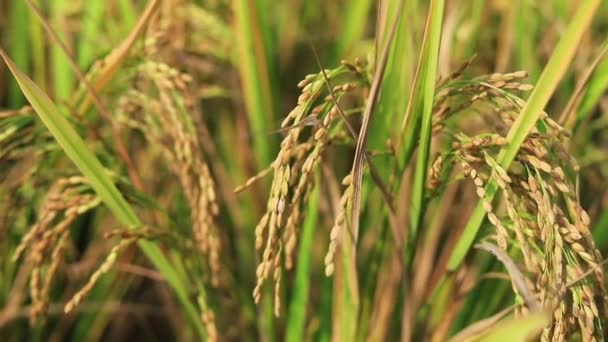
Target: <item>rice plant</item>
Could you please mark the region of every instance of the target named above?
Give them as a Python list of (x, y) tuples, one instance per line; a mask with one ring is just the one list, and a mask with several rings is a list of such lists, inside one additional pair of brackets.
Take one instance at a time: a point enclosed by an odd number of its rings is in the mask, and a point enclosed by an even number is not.
[(608, 243), (608, 172), (606, 126), (608, 107), (608, 3), (597, 0), (504, 1), (386, 0), (289, 1), (247, 0), (54, 1), (14, 0), (0, 4), (0, 167), (0, 335), (3, 341), (85, 340), (334, 341), (603, 341), (607, 335), (608, 299), (604, 272)]

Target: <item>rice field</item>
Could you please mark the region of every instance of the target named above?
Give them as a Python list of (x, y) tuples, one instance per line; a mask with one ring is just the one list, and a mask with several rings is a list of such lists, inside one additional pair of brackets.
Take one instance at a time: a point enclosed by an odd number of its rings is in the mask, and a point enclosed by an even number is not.
[(560, 341), (603, 341), (608, 334), (608, 300), (605, 275), (608, 233), (608, 2), (597, 0), (427, 0), (280, 0), (11, 0), (0, 2), (0, 333), (1, 341)]

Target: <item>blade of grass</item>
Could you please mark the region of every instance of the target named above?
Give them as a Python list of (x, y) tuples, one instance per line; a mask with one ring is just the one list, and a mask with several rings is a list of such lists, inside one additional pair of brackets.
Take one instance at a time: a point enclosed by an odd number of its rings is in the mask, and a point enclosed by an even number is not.
[(482, 14), (486, 0), (474, 0), (471, 5), (471, 17), (470, 21), (471, 25), (470, 35), (471, 39), (469, 40), (467, 49), (466, 56), (470, 56), (474, 54), (477, 50), (477, 43), (479, 35), (479, 31), (480, 27)]
[(343, 23), (337, 40), (332, 53), (331, 63), (337, 62), (348, 50), (352, 45), (355, 42), (361, 37), (364, 32), (372, 2), (371, 0), (350, 0), (345, 8), (345, 12), (342, 18)]
[(271, 142), (265, 132), (271, 132), (270, 123), (274, 122), (274, 96), (271, 79), (271, 70), (273, 66), (269, 64), (269, 47), (265, 45), (266, 37), (258, 9), (254, 0), (235, 0), (233, 4), (235, 16), (234, 24), (238, 42), (239, 55), (237, 64), (240, 72), (248, 118), (252, 127), (257, 162), (262, 166), (268, 165), (271, 161)]
[[(418, 150), (414, 173), (409, 212), (410, 216), (409, 233), (405, 234), (406, 240), (403, 245), (403, 264), (408, 266), (415, 253), (415, 246), (418, 236), (419, 227), (425, 205), (425, 190), (431, 139), (432, 113), (435, 91), (439, 53), (440, 40), (442, 31), (443, 15), (445, 4), (443, 0), (436, 1), (432, 0), (429, 6), (418, 63), (406, 112), (404, 116), (402, 130), (405, 129), (405, 153), (398, 150), (398, 157), (402, 157), (400, 166), (404, 167), (411, 157), (414, 147), (418, 142)], [(409, 299), (406, 294), (403, 300), (402, 341), (410, 341), (414, 317), (407, 313)], [(410, 292), (409, 280), (406, 280), (405, 293)], [(406, 269), (405, 279), (412, 278)]]
[[(274, 122), (275, 112), (275, 86), (273, 81), (274, 67), (271, 56), (272, 46), (270, 30), (268, 26), (269, 4), (264, 0), (233, 0), (234, 22), (234, 27), (238, 48), (238, 56), (236, 64), (239, 70), (244, 96), (246, 111), (253, 136), (253, 151), (258, 167), (265, 167), (272, 162), (273, 140), (265, 133), (271, 131), (270, 123)], [(262, 312), (258, 321), (260, 325), (260, 337), (273, 342), (275, 333), (272, 296), (267, 294), (262, 300)], [(271, 287), (265, 286), (265, 293), (270, 294)]]
[(539, 62), (535, 53), (536, 49), (536, 45), (539, 40), (539, 33), (540, 27), (537, 10), (532, 2), (521, 0), (512, 1), (509, 5), (519, 7), (519, 13), (526, 13), (526, 15), (517, 15), (515, 28), (516, 30), (515, 46), (514, 53), (517, 65), (529, 72), (529, 79), (533, 82), (537, 81), (539, 74)]
[[(354, 245), (348, 243), (346, 239), (342, 240), (346, 242), (341, 244), (341, 249), (338, 253), (339, 263), (334, 277), (333, 314), (332, 320), (334, 327), (332, 334), (332, 339), (340, 341), (355, 341), (358, 329), (357, 322), (359, 314), (360, 302), (358, 280), (356, 271)], [(347, 236), (342, 237), (347, 239)]]
[[(27, 17), (27, 8), (24, 2), (20, 1), (13, 1), (10, 10), (11, 25), (10, 46), (10, 53), (14, 56), (15, 62), (20, 68), (25, 69), (28, 67), (30, 56), (27, 44), (27, 39), (23, 38), (28, 36), (28, 25), (24, 25), (20, 21)], [(24, 99), (17, 83), (12, 79), (9, 84), (9, 94), (8, 103), (11, 108), (19, 108), (25, 103)]]
[(320, 326), (318, 332), (319, 333), (315, 336), (315, 340), (321, 342), (328, 342), (331, 340), (332, 328), (332, 300), (334, 292), (333, 293), (332, 281), (333, 279), (328, 277), (324, 277), (321, 281), (321, 295), (319, 307), (317, 311), (317, 314), (320, 319)]
[(590, 81), (580, 106), (578, 109), (576, 117), (576, 123), (573, 129), (576, 132), (580, 125), (591, 113), (593, 109), (608, 88), (608, 58), (604, 58), (598, 67)]
[(419, 63), (423, 64), (422, 67), (424, 77), (421, 84), (423, 106), (422, 107), (422, 124), (413, 183), (410, 213), (410, 224), (411, 234), (409, 239), (410, 243), (410, 255), (413, 255), (413, 247), (411, 243), (415, 243), (417, 236), (421, 219), (423, 215), (423, 211), (425, 199), (425, 190), (431, 139), (432, 114), (435, 92), (435, 84), (437, 76), (437, 70), (440, 40), (442, 29), (443, 13), (445, 4), (443, 0), (433, 1), (430, 4), (427, 25), (424, 36), (423, 50), (421, 52)]
[[(405, 96), (410, 88), (413, 75), (413, 66), (415, 62), (416, 51), (413, 45), (411, 23), (406, 16), (412, 8), (404, 8), (399, 21), (397, 32), (395, 36), (386, 69), (386, 75), (383, 82), (378, 107), (378, 118), (372, 122), (370, 132), (369, 149), (382, 149), (386, 147), (386, 137), (396, 134), (394, 128), (397, 117), (406, 106), (409, 97)], [(376, 46), (382, 46), (383, 38), (382, 32), (390, 32), (391, 18), (386, 18), (385, 13), (392, 13), (393, 17), (399, 14), (395, 11), (398, 3), (384, 1), (386, 9), (382, 9), (378, 19), (376, 34)], [(378, 160), (387, 164), (379, 169), (386, 178), (392, 169), (388, 160)], [(412, 7), (412, 1), (409, 1), (405, 6)]]
[(608, 39), (605, 40), (599, 53), (592, 63), (588, 66), (579, 80), (574, 91), (570, 97), (570, 99), (560, 115), (558, 121), (559, 124), (567, 128), (571, 128), (575, 121), (576, 116), (573, 116), (575, 109), (580, 103), (583, 92), (591, 77), (593, 76), (596, 69), (608, 51)]
[(269, 68), (269, 77), (271, 81), (271, 87), (274, 86), (273, 81), (273, 76), (272, 72), (275, 65), (274, 50), (276, 43), (277, 36), (274, 32), (273, 22), (277, 16), (272, 12), (277, 7), (273, 6), (273, 1), (267, 0), (255, 0), (254, 3), (256, 7), (259, 20), (258, 23), (258, 28), (263, 38), (263, 44), (265, 51), (265, 61)]
[(100, 163), (88, 150), (84, 142), (72, 128), (68, 121), (60, 113), (56, 106), (40, 88), (23, 73), (1, 49), (0, 54), (17, 80), (24, 94), (45, 125), (56, 138), (66, 153), (89, 179), (92, 186), (106, 203), (112, 212), (116, 213), (119, 220), (131, 228), (140, 225), (137, 218), (108, 177)]
[(104, 1), (98, 1), (88, 1), (86, 6), (84, 6), (84, 19), (83, 21), (79, 39), (77, 60), (80, 68), (86, 68), (92, 60), (95, 52), (96, 42), (100, 37), (100, 22), (105, 11)]
[(361, 207), (363, 168), (363, 160), (367, 146), (368, 132), (371, 120), (374, 115), (391, 46), (398, 24), (404, 1), (399, 2), (398, 14), (395, 19), (375, 71), (363, 118), (362, 125), (358, 136), (351, 174), (353, 178), (353, 194), (352, 205), (348, 206), (349, 219), (351, 231), (347, 236), (352, 236), (351, 241), (345, 238), (341, 252), (341, 266), (338, 270), (336, 306), (341, 308), (341, 313), (339, 318), (339, 332), (334, 331), (342, 340), (351, 341), (355, 339), (359, 312), (359, 294), (356, 265), (356, 248), (359, 230), (359, 219)]
[[(134, 229), (142, 225), (138, 218), (133, 210), (108, 176), (104, 168), (49, 97), (14, 64), (1, 48), (0, 54), (18, 82), (24, 94), (44, 124), (55, 138), (66, 154), (89, 181), (91, 186), (114, 215), (119, 222), (130, 229)], [(204, 336), (204, 330), (196, 309), (190, 301), (184, 280), (176, 272), (173, 267), (163, 254), (160, 248), (152, 242), (141, 240), (137, 244), (163, 275), (174, 289), (179, 299), (182, 303), (191, 322), (201, 337)]]
[(410, 91), (409, 97), (403, 117), (401, 126), (400, 135), (397, 140), (397, 146), (396, 146), (399, 170), (404, 170), (410, 159), (413, 153), (415, 145), (418, 141), (418, 137), (421, 115), (424, 109), (424, 96), (418, 96), (421, 92), (425, 91), (425, 61), (427, 57), (426, 53), (429, 47), (429, 26), (432, 12), (429, 11), (426, 21), (424, 34), (421, 43), (421, 48), (418, 57), (417, 65)]
[[(69, 69), (69, 66), (63, 51), (60, 47), (55, 45), (51, 47), (52, 72), (53, 82), (53, 87), (55, 98), (62, 100), (68, 99), (72, 92), (72, 88), (75, 84), (74, 79)], [(49, 3), (51, 12), (51, 21), (60, 38), (64, 41), (66, 40), (66, 20), (65, 11), (69, 4), (64, 0), (56, 0)]]
[(498, 39), (496, 53), (495, 71), (503, 73), (506, 71), (513, 58), (513, 52), (515, 45), (515, 36), (517, 32), (517, 27), (516, 27), (519, 15), (519, 8), (522, 4), (518, 1), (514, 1), (507, 8), (503, 9), (501, 16), (501, 22), (498, 34)]
[[(582, 2), (578, 10), (551, 56), (533, 92), (506, 137), (507, 145), (499, 153), (497, 160), (503, 169), (508, 169), (524, 140), (536, 123), (557, 86), (567, 70), (583, 34), (589, 26), (600, 3), (600, 0), (589, 0)], [(474, 211), (448, 262), (448, 270), (454, 270), (461, 264), (469, 250), (485, 217), (485, 212), (480, 201)], [(490, 202), (496, 193), (497, 187), (496, 182), (490, 182), (486, 188), (486, 197)]]
[[(372, 325), (373, 312), (379, 304), (375, 299), (377, 291), (386, 289), (382, 282), (385, 281), (382, 273), (384, 270), (395, 271), (395, 268), (388, 268), (393, 266), (394, 249), (390, 245), (392, 238), (388, 233), (387, 225), (385, 223), (386, 216), (382, 207), (382, 202), (377, 199), (379, 194), (375, 193), (369, 196), (369, 211), (377, 215), (369, 215), (366, 222), (371, 226), (377, 226), (381, 227), (376, 234), (376, 241), (364, 261), (362, 268), (366, 270), (365, 277), (361, 277), (361, 303), (361, 308), (358, 323), (357, 335), (358, 341), (363, 341), (370, 336), (370, 332), (376, 333), (378, 326)], [(383, 293), (383, 295), (388, 295), (388, 293)]]
[(510, 307), (505, 309), (492, 316), (476, 322), (472, 324), (460, 331), (449, 340), (449, 342), (462, 342), (469, 341), (473, 340), (481, 335), (489, 329), (495, 328), (499, 321), (510, 314), (512, 310)]
[(540, 333), (542, 329), (550, 323), (550, 318), (548, 314), (544, 312), (537, 312), (522, 317), (514, 318), (501, 322), (491, 329), (491, 331), (485, 334), (476, 341), (481, 342), (496, 342), (525, 341), (530, 340)]
[(597, 221), (598, 222), (594, 225), (593, 234), (593, 238), (599, 250), (605, 253), (608, 248), (608, 211), (605, 210)]
[(314, 235), (317, 224), (319, 195), (318, 185), (311, 195), (311, 203), (307, 206), (308, 210), (303, 227), (297, 261), (294, 291), (289, 310), (286, 334), (287, 334), (286, 341), (301, 341), (304, 337), (304, 328), (306, 321), (306, 315), (310, 284), (311, 268), (311, 261), (313, 253), (313, 249)]
[(382, 82), (384, 77), (389, 54), (399, 21), (403, 7), (404, 0), (400, 0), (397, 12), (398, 14), (393, 21), (390, 33), (388, 37), (375, 71), (369, 95), (367, 101), (360, 131), (358, 136), (352, 169), (353, 183), (353, 194), (352, 209), (350, 213), (350, 226), (354, 237), (353, 246), (355, 246), (358, 238), (359, 226), (359, 218), (361, 207), (361, 189), (363, 173), (363, 160), (367, 146), (368, 133), (371, 121), (376, 111), (376, 107), (380, 92)]
[[(45, 52), (45, 45), (43, 29), (38, 25), (36, 16), (29, 15), (28, 18), (30, 30), (30, 41), (33, 69), (33, 79), (43, 90), (47, 90), (47, 62)], [(40, 6), (40, 0), (35, 0), (33, 1), (36, 6)], [(17, 1), (24, 4), (24, 1)]]
[[(137, 21), (137, 12), (134, 7), (133, 1), (129, 0), (119, 0), (118, 3), (120, 9), (121, 17), (122, 15), (121, 21), (128, 27), (132, 27)], [(100, 0), (100, 4), (105, 2)]]

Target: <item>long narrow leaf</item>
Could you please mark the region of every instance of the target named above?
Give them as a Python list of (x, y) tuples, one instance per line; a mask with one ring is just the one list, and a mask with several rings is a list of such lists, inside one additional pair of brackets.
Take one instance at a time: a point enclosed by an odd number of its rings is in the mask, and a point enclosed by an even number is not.
[(319, 190), (317, 187), (311, 195), (311, 200), (308, 213), (305, 220), (303, 228), (301, 241), (298, 254), (294, 291), (293, 298), (290, 305), (289, 310), (287, 330), (287, 341), (300, 341), (304, 338), (303, 334), (306, 321), (306, 312), (309, 294), (311, 266), (311, 262), (313, 250), (314, 234), (317, 223), (319, 195)]
[(597, 104), (599, 99), (603, 96), (608, 88), (608, 58), (604, 57), (604, 60), (599, 64), (590, 81), (576, 116), (576, 123), (574, 130), (575, 132), (582, 122), (590, 115), (593, 109)]
[(499, 323), (486, 334), (477, 339), (478, 342), (494, 342), (527, 341), (533, 339), (546, 325), (550, 323), (550, 320), (547, 314), (543, 312), (536, 312), (525, 316), (511, 319)]
[(421, 58), (420, 62), (424, 63), (423, 68), (424, 79), (422, 84), (423, 94), (422, 122), (416, 166), (414, 177), (414, 183), (412, 191), (411, 210), (411, 241), (414, 242), (416, 238), (423, 211), (424, 198), (431, 139), (431, 131), (433, 103), (435, 92), (435, 83), (437, 75), (437, 68), (444, 7), (444, 0), (432, 1), (429, 8), (429, 17), (424, 42), (428, 41), (428, 45), (425, 44), (421, 56), (425, 56), (425, 58)]
[[(11, 13), (11, 22), (10, 49), (10, 53), (14, 56), (16, 65), (22, 68), (26, 68), (29, 63), (31, 55), (28, 51), (29, 49), (27, 39), (22, 38), (28, 36), (28, 26), (21, 23), (27, 15), (27, 7), (23, 1), (13, 1), (10, 9)], [(9, 105), (14, 108), (22, 106), (24, 101), (17, 85), (15, 82), (9, 82)]]
[(368, 0), (350, 0), (345, 10), (340, 34), (335, 46), (332, 56), (332, 62), (339, 60), (353, 43), (360, 38), (364, 31), (366, 23), (366, 19), (368, 16), (373, 1)]
[(271, 131), (269, 124), (273, 122), (274, 112), (273, 88), (271, 80), (271, 66), (268, 58), (269, 52), (267, 46), (267, 30), (262, 25), (258, 7), (254, 0), (234, 0), (235, 28), (238, 41), (239, 56), (238, 63), (243, 88), (246, 107), (253, 133), (253, 138), (258, 161), (263, 167), (271, 162), (269, 139), (267, 133)]
[[(70, 72), (69, 64), (63, 51), (58, 45), (51, 45), (51, 54), (53, 86), (55, 98), (63, 100), (69, 97), (75, 83), (74, 78)], [(63, 0), (54, 0), (56, 1), (49, 2), (51, 11), (51, 21), (58, 35), (62, 41), (68, 41), (66, 32), (67, 34), (66, 16), (65, 11), (67, 7), (67, 1)]]

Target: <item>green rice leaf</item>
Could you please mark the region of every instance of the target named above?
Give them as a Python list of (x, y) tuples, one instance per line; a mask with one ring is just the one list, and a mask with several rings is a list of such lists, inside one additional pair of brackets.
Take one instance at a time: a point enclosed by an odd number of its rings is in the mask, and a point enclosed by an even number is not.
[(437, 66), (439, 54), (439, 47), (442, 27), (443, 13), (445, 5), (443, 0), (432, 1), (429, 8), (429, 16), (419, 63), (422, 63), (422, 75), (425, 75), (421, 78), (422, 102), (422, 117), (420, 137), (412, 192), (411, 209), (411, 241), (415, 242), (423, 212), (424, 197), (430, 149), (433, 107), (433, 102), (435, 94), (435, 84), (437, 76)]
[(540, 333), (542, 329), (550, 323), (550, 319), (548, 314), (544, 312), (536, 312), (525, 316), (511, 319), (501, 322), (498, 324), (487, 333), (475, 341), (482, 342), (504, 342), (527, 341), (532, 340), (536, 335)]
[(303, 334), (305, 325), (309, 294), (314, 235), (317, 225), (319, 194), (319, 190), (317, 186), (311, 195), (311, 200), (303, 227), (301, 242), (298, 254), (294, 292), (289, 309), (287, 329), (287, 341), (300, 341), (304, 338)]

